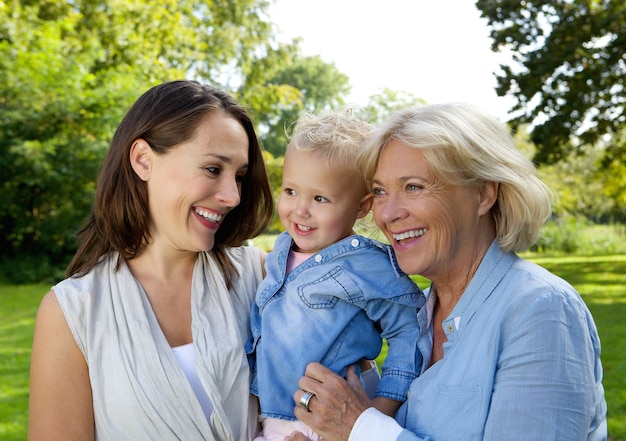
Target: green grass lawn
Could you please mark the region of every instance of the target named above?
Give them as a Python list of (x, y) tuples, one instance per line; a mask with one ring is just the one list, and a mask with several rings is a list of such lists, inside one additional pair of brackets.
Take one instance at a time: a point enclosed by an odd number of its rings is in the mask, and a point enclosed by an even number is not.
[[(623, 349), (626, 342), (626, 327), (624, 323), (626, 316), (626, 255), (595, 257), (548, 257), (526, 256), (569, 281), (579, 290), (593, 314), (601, 337), (603, 350), (602, 357), (605, 373), (604, 384), (608, 405), (609, 433), (612, 440), (626, 441), (626, 353)], [(49, 285), (33, 285), (15, 286), (0, 283), (0, 439), (7, 441), (22, 441), (26, 438), (28, 399), (28, 380), (30, 349), (35, 315), (40, 299), (49, 289)]]
[(0, 284), (0, 439), (8, 441), (26, 440), (28, 400), (30, 351), (32, 340), (34, 321), (37, 307), (44, 294), (51, 288), (47, 285), (31, 285), (17, 286)]

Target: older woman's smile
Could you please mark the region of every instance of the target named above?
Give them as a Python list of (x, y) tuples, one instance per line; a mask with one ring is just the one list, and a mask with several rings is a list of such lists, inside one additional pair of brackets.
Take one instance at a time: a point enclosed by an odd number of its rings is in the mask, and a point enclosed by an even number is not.
[(392, 234), (393, 239), (399, 242), (405, 239), (423, 236), (428, 231), (425, 227), (421, 229), (411, 230), (400, 233), (397, 234), (393, 233)]

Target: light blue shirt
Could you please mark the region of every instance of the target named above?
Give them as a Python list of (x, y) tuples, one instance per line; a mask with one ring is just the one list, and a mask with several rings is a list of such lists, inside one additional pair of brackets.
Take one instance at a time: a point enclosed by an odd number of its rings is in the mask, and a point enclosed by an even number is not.
[(401, 271), (389, 246), (365, 237), (356, 235), (350, 236), (319, 251), (300, 264), (291, 273), (286, 274), (287, 259), (293, 242), (286, 232), (277, 237), (274, 250), (266, 257), (266, 276), (258, 289), (251, 317), (252, 338), (246, 348), (250, 356), (254, 376), (251, 391), (260, 398), (262, 416), (295, 421), (293, 395), (308, 363), (316, 360), (344, 377), (347, 367), (363, 359), (375, 359), (380, 352), (383, 338), (387, 339), (389, 350), (383, 366), (381, 379), (376, 395), (404, 402), (410, 384), (419, 372), (421, 361), (415, 342), (418, 334), (417, 311), (425, 302), (423, 293), (411, 279)]
[(421, 330), (417, 345), (423, 358), (421, 373), (411, 386), (409, 398), (395, 417), (405, 429), (399, 433), (396, 423), (379, 415), (372, 409), (361, 416), (349, 440), (426, 440), (439, 441), (486, 440), (563, 441), (607, 440), (606, 409), (602, 379), (599, 337), (590, 312), (579, 295), (571, 285), (548, 271), (511, 253), (504, 253), (495, 241), (483, 259), (475, 275), (453, 311), (442, 323), (448, 341), (444, 345), (444, 358), (429, 368), (433, 338), (431, 317), (435, 298), (428, 297), (427, 304), (418, 314)]

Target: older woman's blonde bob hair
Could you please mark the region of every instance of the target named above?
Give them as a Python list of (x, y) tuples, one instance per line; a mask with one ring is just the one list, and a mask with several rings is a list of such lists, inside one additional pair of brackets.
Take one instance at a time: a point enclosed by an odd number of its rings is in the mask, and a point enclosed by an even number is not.
[(368, 144), (361, 158), (366, 180), (371, 184), (382, 150), (393, 139), (420, 150), (437, 177), (443, 182), (459, 186), (480, 185), (485, 182), (499, 182), (498, 199), (491, 210), (496, 226), (496, 236), (500, 246), (505, 251), (524, 251), (536, 242), (541, 227), (551, 215), (552, 194), (546, 185), (537, 177), (535, 166), (517, 147), (506, 125), (474, 106), (464, 103), (448, 103), (398, 111), (380, 126)]

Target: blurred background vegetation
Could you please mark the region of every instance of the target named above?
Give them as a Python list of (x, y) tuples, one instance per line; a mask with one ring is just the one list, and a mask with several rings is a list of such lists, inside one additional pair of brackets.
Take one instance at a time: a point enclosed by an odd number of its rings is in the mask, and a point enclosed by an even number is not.
[[(289, 129), (301, 112), (342, 108), (350, 91), (350, 78), (319, 57), (302, 56), (300, 41), (278, 42), (276, 28), (268, 15), (269, 0), (161, 0), (157, 6), (153, 1), (89, 0), (0, 1), (0, 257), (0, 273), (11, 283), (58, 281), (76, 246), (73, 236), (90, 209), (98, 169), (116, 125), (139, 95), (155, 84), (179, 78), (196, 79), (225, 89), (251, 110), (266, 152), (266, 162), (274, 190), (279, 192), (282, 160)], [(540, 175), (556, 194), (553, 227), (548, 227), (537, 249), (571, 252), (591, 250), (579, 233), (581, 225), (623, 225), (626, 214), (625, 125), (624, 100), (626, 29), (626, 7), (623, 2), (594, 0), (502, 2), (480, 0), (475, 3), (490, 28), (494, 51), (507, 50), (514, 54), (512, 65), (500, 67), (497, 93), (516, 98), (508, 120), (522, 149), (538, 163)], [(375, 124), (397, 108), (426, 104), (419, 98), (405, 92), (383, 89), (358, 112)], [(275, 221), (266, 233), (276, 233), (280, 227)], [(607, 252), (612, 247), (598, 246), (593, 252)]]

